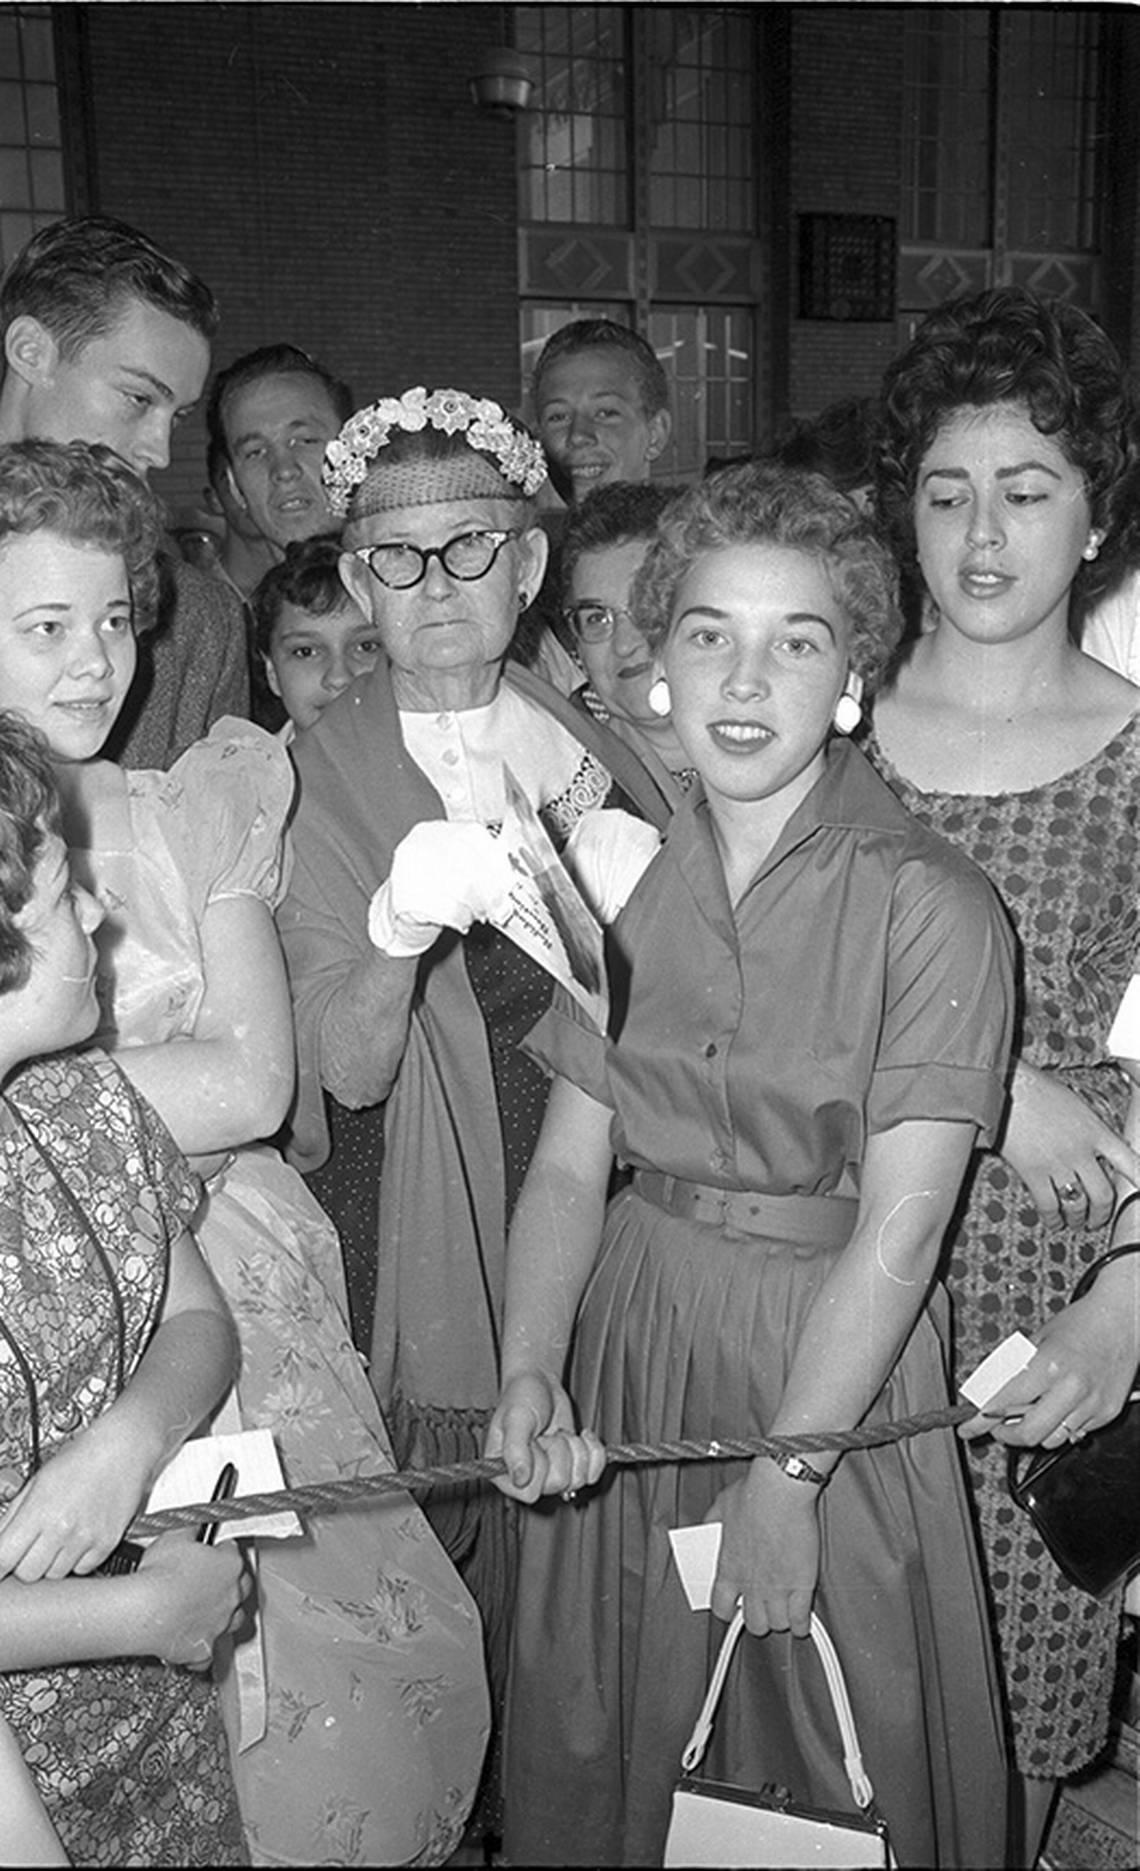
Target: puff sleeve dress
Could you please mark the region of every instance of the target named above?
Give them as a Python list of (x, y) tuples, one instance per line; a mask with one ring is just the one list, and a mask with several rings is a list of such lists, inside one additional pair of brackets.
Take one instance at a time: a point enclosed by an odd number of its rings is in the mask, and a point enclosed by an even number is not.
[[(255, 1863), (440, 1863), (455, 1849), (478, 1783), (489, 1722), (478, 1613), (417, 1505), (398, 1493), (350, 1510), (308, 1519), (305, 1539), (260, 1543), (258, 1585), (268, 1693), (266, 1736), (233, 1757), (242, 1815)], [(276, 738), (244, 722), (226, 718), (166, 772), (126, 772), (124, 797), (96, 815), (83, 861), (108, 914), (98, 935), (104, 1044), (126, 1047), (192, 1035), (205, 988), (200, 929), (209, 904), (227, 896), (253, 894), (273, 909), (284, 886), (284, 830), (295, 784), (288, 753)], [(211, 1179), (196, 1232), (235, 1316), (243, 1354), (236, 1396), (242, 1426), (272, 1429), (288, 1482), (296, 1484), (392, 1470), (387, 1432), (348, 1330), (343, 1268), (336, 1233), (298, 1174), (268, 1145), (248, 1145)], [(236, 1733), (232, 1680), (225, 1684), (231, 1739)]]

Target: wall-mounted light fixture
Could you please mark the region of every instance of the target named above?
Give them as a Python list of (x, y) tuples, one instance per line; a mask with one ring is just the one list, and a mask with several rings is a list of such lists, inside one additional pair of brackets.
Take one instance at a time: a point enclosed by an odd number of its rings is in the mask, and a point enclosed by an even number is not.
[(501, 47), (492, 49), (483, 55), (479, 68), (469, 81), (472, 100), (479, 109), (499, 118), (510, 119), (528, 107), (533, 87), (533, 79), (526, 61), (514, 48)]

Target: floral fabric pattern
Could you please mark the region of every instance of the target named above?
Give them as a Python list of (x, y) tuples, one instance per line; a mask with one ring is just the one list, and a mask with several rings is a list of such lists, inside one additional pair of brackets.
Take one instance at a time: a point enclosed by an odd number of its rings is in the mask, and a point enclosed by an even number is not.
[[(487, 1738), (488, 1710), (480, 1627), (476, 1608), (417, 1506), (404, 1494), (390, 1494), (337, 1513), (309, 1516), (303, 1538), (257, 1544), (258, 1605), (267, 1679), (268, 1725), (264, 1738), (240, 1751), (236, 1672), (222, 1678), (223, 1703), (247, 1844), (256, 1865), (442, 1863), (456, 1848), (474, 1797)], [(101, 898), (112, 878), (119, 905), (100, 960), (112, 1030), (122, 1046), (191, 1034), (205, 985), (199, 930), (209, 904), (221, 895), (251, 894), (274, 906), (285, 874), (284, 826), (294, 786), (288, 754), (279, 741), (246, 723), (225, 722), (167, 773), (131, 773), (126, 820), (93, 824), (85, 864)], [(211, 1182), (195, 1228), (204, 1253), (232, 1308), (241, 1343), (241, 1372), (234, 1396), (243, 1427), (267, 1427), (274, 1434), (287, 1482), (297, 1484), (391, 1471), (394, 1465), (379, 1408), (349, 1331), (339, 1238), (302, 1179), (268, 1146), (241, 1149)], [(186, 989), (175, 999), (168, 989), (174, 975)]]
[[(200, 1192), (165, 1130), (105, 1056), (95, 1053), (39, 1061), (22, 1068), (0, 1100), (0, 1472), (21, 1480), (32, 1467), (36, 1445), (43, 1460), (112, 1404), (142, 1357), (162, 1307), (169, 1244), (198, 1207)], [(0, 1702), (62, 1841), (75, 1862), (89, 1865), (241, 1863), (244, 1855), (216, 1689), (207, 1678), (145, 1660), (115, 1660), (0, 1674)]]
[[(1107, 1034), (1140, 948), (1140, 717), (1136, 717), (1096, 757), (1056, 781), (1020, 794), (980, 796), (919, 792), (896, 771), (873, 736), (866, 752), (911, 814), (970, 856), (998, 890), (1020, 939), (1021, 1057), (1042, 1071), (1053, 1072), (1115, 1129), (1123, 1123), (1128, 1097), (1123, 1073), (1104, 1051)], [(1064, 1579), (1006, 1486), (1006, 1450), (986, 1440), (965, 1445), (995, 1609), (1019, 1769), (1031, 1777), (1066, 1778), (1095, 1757), (1106, 1739), (1121, 1619), (1121, 1593), (1098, 1602)], [(946, 1280), (954, 1304), (956, 1367), (965, 1376), (1015, 1328), (1036, 1339), (1046, 1320), (1065, 1305), (1083, 1269), (1108, 1247), (1107, 1230), (1068, 1228), (1058, 1234), (1044, 1227), (1016, 1171), (996, 1152), (978, 1152), (950, 1246)]]

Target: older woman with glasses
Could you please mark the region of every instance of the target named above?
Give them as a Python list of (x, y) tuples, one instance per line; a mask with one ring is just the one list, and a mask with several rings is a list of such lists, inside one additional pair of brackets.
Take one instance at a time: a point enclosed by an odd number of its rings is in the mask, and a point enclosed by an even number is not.
[(569, 516), (562, 547), (561, 568), (564, 627), (586, 672), (586, 681), (573, 698), (630, 746), (657, 774), (663, 766), (673, 784), (686, 791), (696, 772), (674, 729), (668, 710), (661, 711), (659, 688), (655, 690), (653, 653), (631, 609), (634, 581), (656, 535), (659, 520), (677, 498), (678, 490), (649, 484), (616, 483), (595, 489)]
[[(387, 658), (336, 700), (294, 746), (301, 779), (293, 881), (279, 917), (293, 984), (298, 1031), (299, 1085), (292, 1155), (301, 1168), (316, 1167), (330, 1150), (326, 1096), (350, 1110), (386, 1103), (372, 1376), (403, 1461), (420, 1464), (477, 1455), (497, 1392), (506, 1227), (541, 1124), (548, 1081), (518, 1045), (550, 1001), (551, 978), (485, 921), (502, 873), (492, 832), (504, 814), (504, 760), (559, 845), (582, 814), (616, 796), (662, 826), (670, 809), (662, 789), (626, 745), (506, 655), (518, 620), (543, 578), (547, 546), (531, 502), (547, 473), (540, 445), (495, 403), (452, 390), (414, 390), (357, 412), (326, 453), (329, 500), (344, 519), (342, 580), (374, 624)], [(511, 1567), (507, 1524), (486, 1491), (448, 1492), (426, 1506), (482, 1607), (492, 1662), (502, 1657)]]

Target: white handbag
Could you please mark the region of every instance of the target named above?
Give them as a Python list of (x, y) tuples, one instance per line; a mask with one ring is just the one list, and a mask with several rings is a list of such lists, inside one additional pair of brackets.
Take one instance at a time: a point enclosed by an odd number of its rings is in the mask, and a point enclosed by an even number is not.
[(732, 1656), (743, 1627), (743, 1611), (738, 1609), (726, 1633), (700, 1714), (681, 1759), (683, 1773), (674, 1792), (672, 1814), (663, 1857), (664, 1867), (762, 1867), (766, 1871), (809, 1866), (891, 1871), (895, 1864), (884, 1821), (875, 1813), (873, 1788), (863, 1765), (846, 1685), (835, 1648), (822, 1622), (813, 1612), (810, 1632), (826, 1676), (843, 1746), (844, 1764), (857, 1812), (850, 1815), (797, 1805), (782, 1789), (750, 1790), (697, 1777), (696, 1772), (707, 1750), (716, 1710)]

